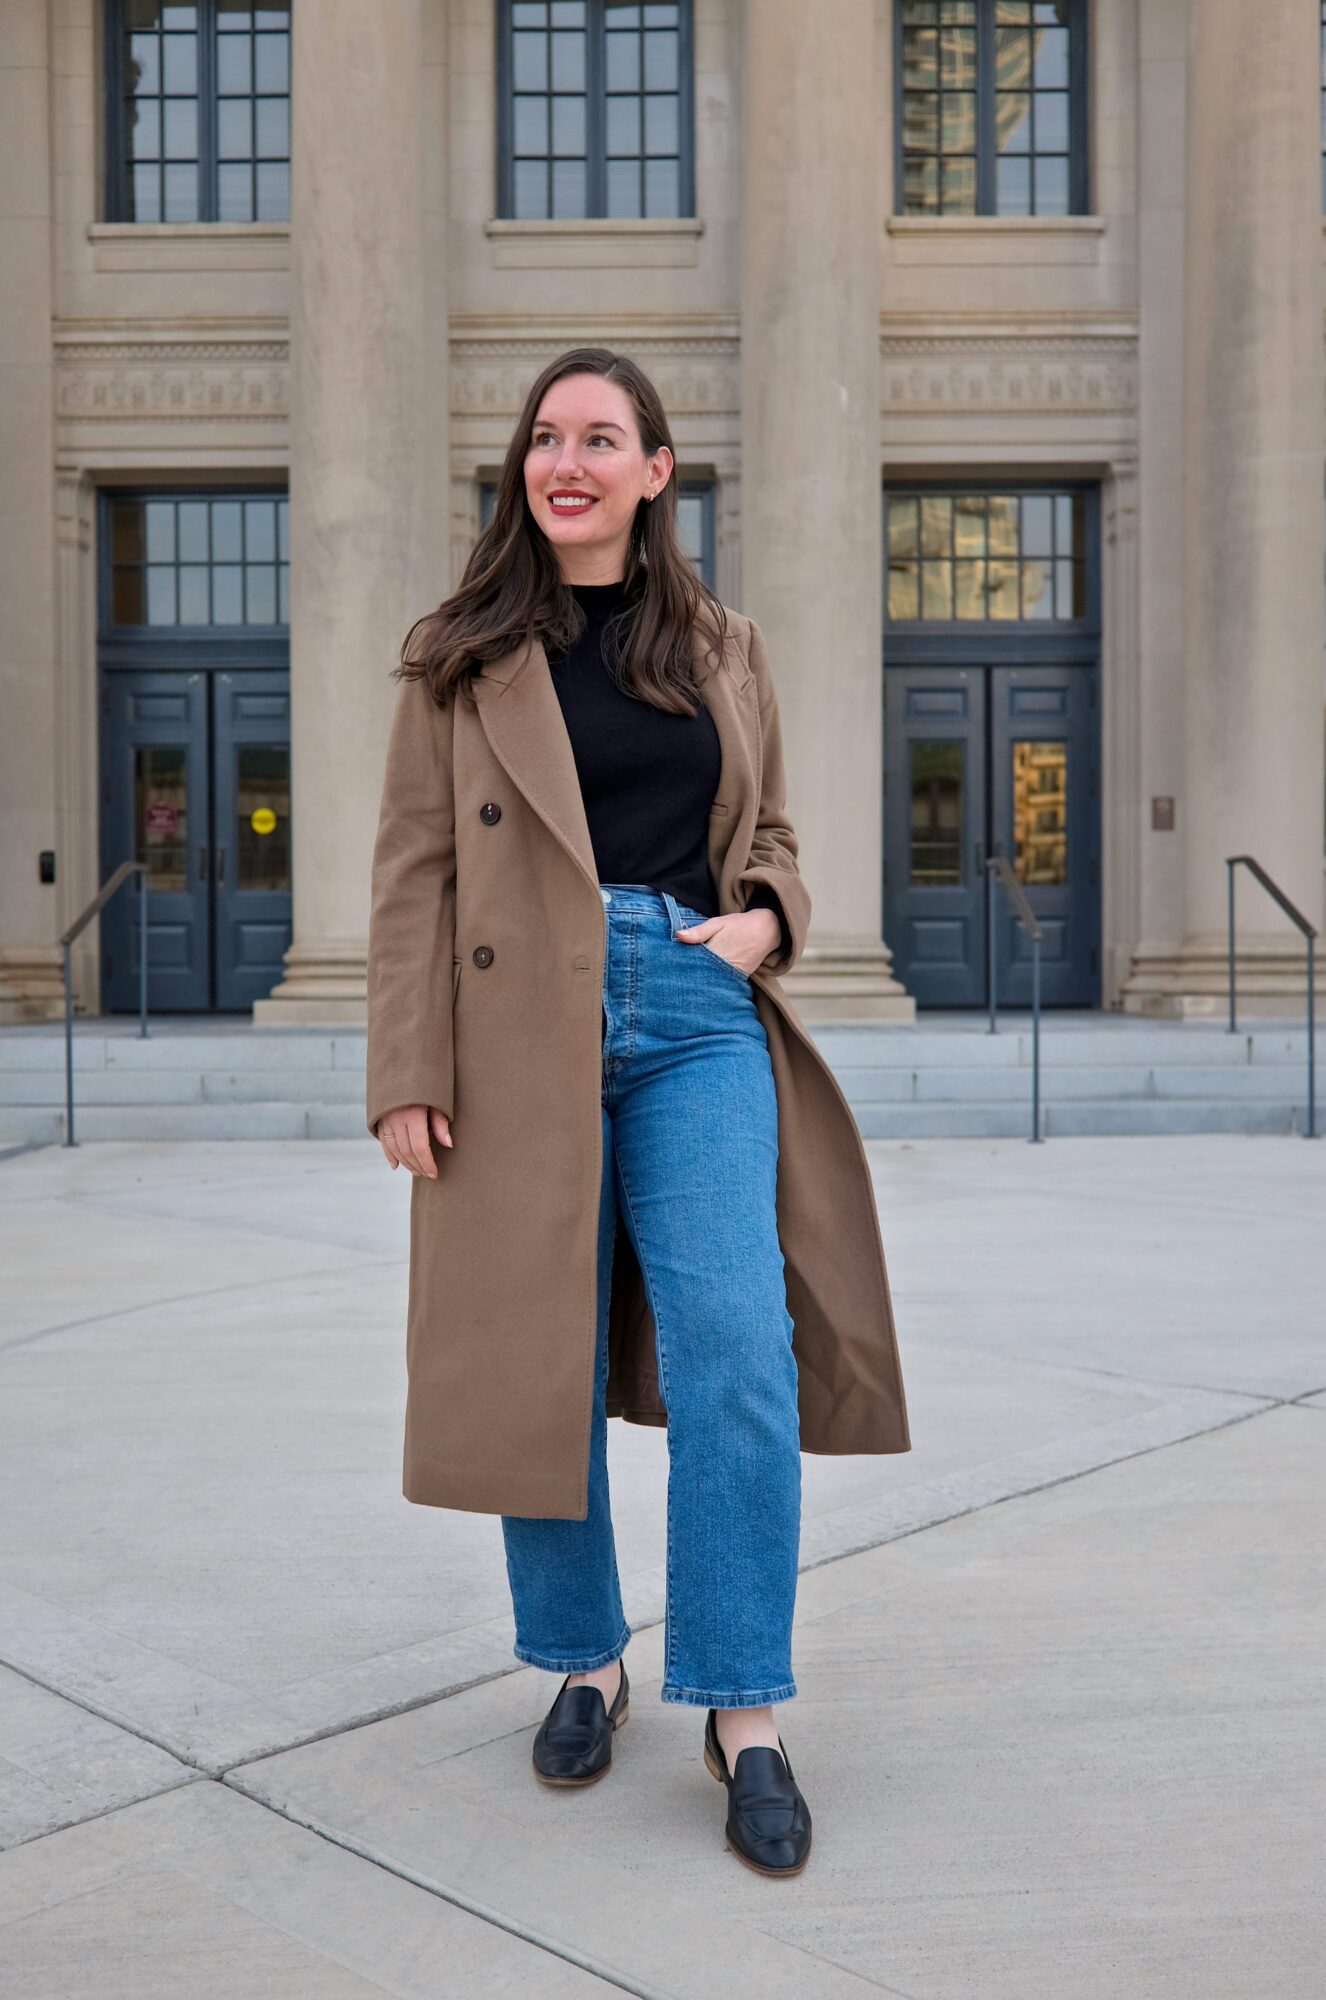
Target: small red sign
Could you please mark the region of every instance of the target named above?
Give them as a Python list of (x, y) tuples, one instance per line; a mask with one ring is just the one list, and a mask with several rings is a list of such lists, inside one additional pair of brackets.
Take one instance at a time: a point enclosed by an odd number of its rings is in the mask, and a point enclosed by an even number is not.
[(174, 834), (178, 831), (178, 809), (174, 804), (164, 801), (152, 801), (147, 804), (146, 815), (146, 829), (149, 833)]

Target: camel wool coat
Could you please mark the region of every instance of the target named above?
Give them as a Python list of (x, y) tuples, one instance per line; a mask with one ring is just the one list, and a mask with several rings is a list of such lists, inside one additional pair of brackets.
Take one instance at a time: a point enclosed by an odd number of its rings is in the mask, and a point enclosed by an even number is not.
[[(440, 709), (422, 679), (398, 684), (373, 861), (368, 955), (367, 1126), (400, 1105), (429, 1104), (449, 1115), (454, 1147), (431, 1144), (438, 1177), (412, 1177), (403, 1492), (408, 1501), (436, 1507), (537, 1517), (585, 1518), (597, 1324), (597, 1224), (601, 1179), (602, 998), (607, 921), (569, 738), (542, 644), (530, 640), (473, 674), (476, 709), (452, 692)], [(788, 817), (779, 715), (764, 639), (753, 621), (730, 610), (727, 643), (716, 665), (697, 626), (695, 672), (721, 742), (721, 777), (709, 817), (709, 856), (722, 914), (742, 911), (758, 882), (773, 886), (791, 931), (752, 974), (755, 1003), (767, 1035), (778, 1100), (777, 1218), (798, 1367), (801, 1448), (819, 1454), (896, 1453), (910, 1448), (894, 1318), (871, 1178), (857, 1125), (836, 1080), (779, 983), (803, 951), (811, 910)], [(618, 1223), (609, 1309), (608, 1414), (636, 1423), (666, 1425), (647, 1288), (623, 1223)]]

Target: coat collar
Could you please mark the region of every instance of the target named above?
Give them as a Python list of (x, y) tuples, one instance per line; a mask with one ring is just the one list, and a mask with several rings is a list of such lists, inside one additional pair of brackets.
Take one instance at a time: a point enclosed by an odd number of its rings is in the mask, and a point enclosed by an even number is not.
[[(537, 638), (523, 643), (476, 672), (471, 684), (485, 734), (498, 763), (597, 891), (598, 875), (574, 757), (544, 647)], [(709, 860), (722, 902), (725, 890), (724, 861), (749, 808), (749, 823), (740, 837), (748, 844), (754, 825), (760, 778), (758, 766), (758, 721), (753, 674), (730, 626), (723, 659), (716, 667), (709, 659), (706, 641), (697, 627), (694, 640), (696, 678), (714, 722), (721, 750), (720, 780), (709, 822)]]

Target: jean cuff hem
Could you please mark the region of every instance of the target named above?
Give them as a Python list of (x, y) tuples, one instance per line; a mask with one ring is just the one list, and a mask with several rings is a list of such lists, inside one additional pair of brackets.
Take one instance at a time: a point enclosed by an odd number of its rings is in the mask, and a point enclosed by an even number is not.
[(610, 1664), (622, 1655), (631, 1636), (630, 1626), (624, 1626), (621, 1635), (613, 1645), (599, 1652), (574, 1656), (558, 1657), (536, 1652), (517, 1643), (513, 1647), (514, 1654), (522, 1662), (548, 1671), (562, 1674), (593, 1671)]
[(660, 1690), (660, 1699), (665, 1702), (728, 1709), (748, 1707), (760, 1707), (795, 1698), (797, 1692), (795, 1682), (789, 1681), (774, 1687), (756, 1691), (704, 1690), (663, 1685)]

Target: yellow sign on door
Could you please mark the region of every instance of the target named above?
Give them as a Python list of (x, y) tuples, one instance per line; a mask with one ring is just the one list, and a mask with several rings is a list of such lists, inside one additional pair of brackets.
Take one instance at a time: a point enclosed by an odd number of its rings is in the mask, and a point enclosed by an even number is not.
[(278, 824), (275, 812), (270, 807), (258, 807), (251, 813), (251, 826), (256, 834), (265, 835), (272, 833)]

